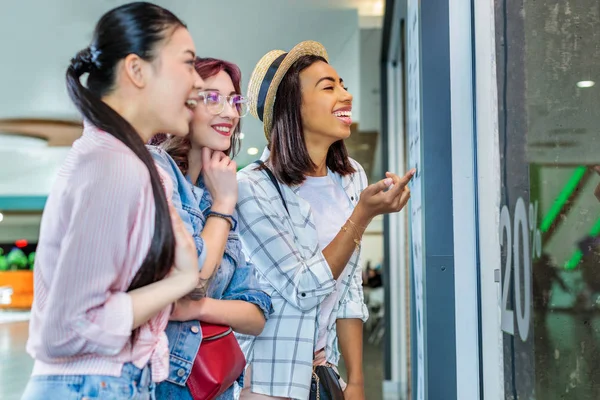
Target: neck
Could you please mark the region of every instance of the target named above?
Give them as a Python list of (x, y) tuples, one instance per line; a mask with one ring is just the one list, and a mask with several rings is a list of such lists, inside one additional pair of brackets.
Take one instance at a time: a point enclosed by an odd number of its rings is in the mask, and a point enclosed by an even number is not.
[(312, 161), (315, 166), (315, 169), (306, 173), (307, 176), (321, 177), (327, 175), (327, 167), (326, 163), (327, 159), (327, 154), (329, 150), (329, 146), (322, 143), (312, 143), (306, 142), (308, 152), (310, 157)]
[(201, 149), (195, 149), (192, 147), (188, 154), (188, 172), (187, 174), (193, 184), (196, 184), (198, 180), (202, 170), (202, 153)]
[(124, 119), (131, 124), (142, 139), (145, 144), (156, 134), (143, 122), (146, 119), (140, 114), (132, 101), (122, 98), (118, 93), (114, 93), (104, 97), (101, 100), (118, 113)]

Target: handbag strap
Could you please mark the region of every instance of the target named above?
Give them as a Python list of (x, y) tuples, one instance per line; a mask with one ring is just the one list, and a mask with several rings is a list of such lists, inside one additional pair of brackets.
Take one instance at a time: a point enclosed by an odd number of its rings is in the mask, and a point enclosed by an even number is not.
[(267, 174), (273, 184), (277, 190), (285, 208), (288, 214), (289, 215), (290, 215), (288, 207), (280, 187), (279, 183), (273, 173), (268, 167), (262, 160), (258, 160), (254, 162), (261, 166)]

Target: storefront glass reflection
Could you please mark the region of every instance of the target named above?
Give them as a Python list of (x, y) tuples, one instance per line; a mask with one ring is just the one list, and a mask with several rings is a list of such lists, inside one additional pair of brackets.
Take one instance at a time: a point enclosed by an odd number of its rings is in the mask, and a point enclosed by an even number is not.
[(567, 399), (588, 400), (600, 398), (600, 187), (600, 24), (600, 3), (596, 0), (565, 1), (495, 0), (496, 53), (502, 186), (502, 201), (500, 213), (502, 262), (501, 281), (502, 329), (504, 333), (504, 363), (505, 397), (509, 399)]

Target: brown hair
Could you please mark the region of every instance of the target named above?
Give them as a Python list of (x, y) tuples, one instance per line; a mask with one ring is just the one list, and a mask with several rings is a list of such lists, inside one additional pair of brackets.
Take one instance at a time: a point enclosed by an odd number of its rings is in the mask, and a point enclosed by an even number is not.
[[(271, 163), (273, 172), (277, 179), (287, 185), (298, 185), (304, 181), (306, 173), (313, 171), (316, 167), (312, 161), (305, 143), (302, 126), (301, 109), (302, 99), (299, 74), (317, 61), (327, 62), (323, 57), (311, 55), (307, 55), (298, 59), (290, 68), (284, 77), (277, 90), (273, 111), (273, 127), (271, 132), (269, 146)], [(327, 153), (326, 164), (329, 169), (343, 176), (357, 172), (350, 162), (347, 150), (343, 140), (339, 140), (331, 145)]]
[[(159, 145), (171, 156), (178, 166), (184, 176), (187, 174), (189, 167), (188, 155), (191, 148), (190, 135), (184, 137), (168, 136), (164, 134), (154, 136), (148, 144), (155, 145)], [(195, 66), (196, 70), (202, 79), (207, 79), (224, 70), (230, 76), (236, 93), (241, 93), (241, 72), (238, 66), (232, 63), (223, 60), (211, 58), (196, 58)], [(231, 145), (225, 152), (228, 156), (234, 157), (240, 149), (240, 141), (241, 121), (239, 121), (231, 137)]]

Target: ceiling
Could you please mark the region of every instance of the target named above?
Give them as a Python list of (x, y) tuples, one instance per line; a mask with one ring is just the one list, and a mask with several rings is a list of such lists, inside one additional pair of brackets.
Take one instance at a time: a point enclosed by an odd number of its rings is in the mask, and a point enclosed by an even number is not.
[(359, 19), (359, 24), (361, 28), (373, 28), (377, 27), (381, 28), (383, 24), (383, 18), (385, 7), (385, 0), (292, 0), (296, 3), (316, 7), (337, 8), (354, 9), (358, 9)]
[[(547, 0), (542, 2), (526, 1), (520, 15), (524, 17), (523, 33), (510, 26), (512, 16), (508, 17), (508, 39), (512, 47), (507, 63), (512, 66), (521, 56), (524, 63), (524, 98), (526, 105), (527, 154), (529, 161), (542, 164), (565, 165), (598, 164), (600, 156), (600, 72), (600, 2), (596, 0), (565, 1), (561, 0)], [(580, 81), (595, 81), (595, 86), (582, 88), (577, 86)], [(514, 105), (508, 104), (509, 109)]]
[[(55, 62), (52, 68), (45, 68), (43, 73), (32, 74), (26, 71), (13, 77), (13, 82), (2, 82), (2, 87), (22, 88), (38, 87), (34, 94), (22, 95), (33, 103), (17, 107), (16, 110), (29, 109), (33, 112), (7, 112), (0, 116), (0, 160), (3, 166), (0, 170), (0, 193), (24, 196), (34, 196), (47, 194), (52, 186), (54, 175), (64, 159), (70, 145), (81, 133), (81, 122), (70, 120), (77, 113), (70, 104), (65, 105), (64, 82), (54, 78), (56, 71), (63, 72), (63, 65)], [(293, 29), (300, 34), (308, 29), (317, 37), (331, 38), (333, 51), (338, 68), (356, 64), (356, 50), (352, 47), (360, 44), (354, 33), (356, 28), (348, 26), (348, 12), (341, 17), (335, 12), (313, 12), (311, 8), (319, 10), (353, 9), (357, 10), (361, 27), (377, 26), (381, 23), (384, 7), (383, 0), (286, 0), (281, 2), (300, 7), (307, 16), (311, 16), (310, 25), (301, 23)], [(360, 133), (355, 130), (347, 144), (350, 155), (362, 163), (370, 176), (378, 136)], [(257, 155), (250, 155), (249, 150), (256, 147), (260, 153), (264, 144), (264, 137), (249, 118), (242, 123), (245, 134), (241, 153), (235, 158), (241, 166), (255, 159)], [(71, 0), (60, 0), (64, 5), (72, 3), (75, 8), (61, 18), (48, 14), (52, 8), (43, 9), (41, 13), (47, 16), (48, 24), (70, 21), (69, 15), (83, 15), (80, 21), (72, 20), (69, 30), (86, 32), (90, 29), (85, 23), (101, 10), (94, 9), (87, 14), (76, 6), (81, 3)], [(357, 93), (355, 102), (368, 95), (369, 84), (365, 84), (357, 66), (345, 68), (342, 76), (350, 78)], [(39, 56), (55, 59), (68, 59), (65, 54), (71, 54), (71, 49), (80, 44), (66, 42), (52, 55)], [(25, 16), (23, 7), (13, 6), (13, 19), (21, 20)], [(118, 4), (124, 0), (102, 0), (94, 7), (101, 8)], [(15, 141), (15, 134), (41, 139), (36, 141), (29, 140)], [(26, 45), (9, 47), (8, 52), (18, 54)], [(39, 37), (18, 38), (20, 42), (26, 43), (39, 41)], [(217, 57), (236, 59), (225, 53), (215, 53)], [(194, 11), (181, 6), (181, 15)], [(26, 119), (2, 119), (2, 117), (24, 116)], [(352, 46), (348, 47), (347, 37), (352, 36)], [(29, 30), (34, 32), (36, 23), (29, 21), (32, 26)], [(15, 109), (5, 102), (5, 109)], [(358, 91), (364, 86), (366, 93), (362, 94)], [(239, 58), (250, 60), (250, 56), (246, 55)], [(26, 58), (23, 64), (32, 64)], [(202, 42), (204, 48), (209, 42)], [(10, 21), (5, 19), (5, 26)]]

